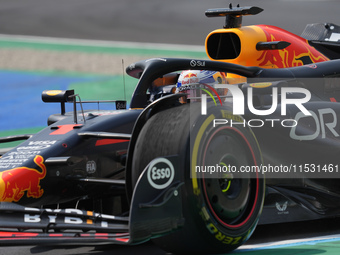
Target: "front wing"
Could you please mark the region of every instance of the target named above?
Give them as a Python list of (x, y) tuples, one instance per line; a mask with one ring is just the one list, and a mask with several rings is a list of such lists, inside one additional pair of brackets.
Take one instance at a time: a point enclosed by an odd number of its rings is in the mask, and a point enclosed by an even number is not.
[[(41, 209), (25, 207), (12, 203), (1, 202), (0, 207), (0, 245), (24, 245), (53, 244), (64, 243), (77, 245), (92, 244), (136, 244), (148, 241), (152, 238), (161, 236), (179, 229), (185, 223), (182, 214), (181, 190), (180, 188), (183, 184), (181, 178), (177, 155), (165, 158), (158, 158), (153, 161), (146, 167), (137, 183), (132, 198), (129, 217), (121, 217), (96, 213), (91, 211), (85, 211), (74, 208), (64, 209)], [(170, 182), (163, 189), (152, 184), (148, 176), (150, 171), (150, 165), (165, 159), (170, 161), (173, 166), (174, 172)]]

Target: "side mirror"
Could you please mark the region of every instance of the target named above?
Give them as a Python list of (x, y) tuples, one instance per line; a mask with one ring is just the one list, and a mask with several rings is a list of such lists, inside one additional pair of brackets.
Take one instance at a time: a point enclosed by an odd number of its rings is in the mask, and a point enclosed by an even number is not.
[(60, 102), (61, 104), (61, 114), (64, 115), (65, 113), (65, 102), (73, 102), (74, 90), (46, 90), (42, 92), (42, 101), (45, 102)]

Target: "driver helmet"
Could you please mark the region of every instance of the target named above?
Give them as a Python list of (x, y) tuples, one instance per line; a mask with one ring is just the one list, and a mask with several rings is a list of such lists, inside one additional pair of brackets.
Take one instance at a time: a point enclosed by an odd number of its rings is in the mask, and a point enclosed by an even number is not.
[[(214, 84), (227, 84), (227, 79), (226, 74), (222, 72), (202, 70), (186, 70), (181, 73), (178, 79), (176, 89), (176, 93), (184, 93), (188, 95), (180, 98), (180, 103), (186, 103), (190, 101), (199, 101), (204, 90), (207, 90), (211, 92), (211, 88), (214, 88)], [(227, 94), (228, 89), (216, 89), (219, 96), (223, 96)]]

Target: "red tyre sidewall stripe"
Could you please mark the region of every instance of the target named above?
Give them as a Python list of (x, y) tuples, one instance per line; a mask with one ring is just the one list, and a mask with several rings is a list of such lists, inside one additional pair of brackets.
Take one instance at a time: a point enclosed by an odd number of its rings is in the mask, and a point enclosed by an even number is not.
[[(211, 204), (208, 198), (204, 179), (204, 176), (202, 177), (203, 181), (203, 187), (206, 200), (207, 203), (210, 209), (210, 210), (216, 219), (223, 225), (229, 228), (237, 228), (241, 227), (247, 223), (251, 216), (252, 216), (256, 206), (258, 198), (259, 192), (259, 181), (258, 172), (256, 172), (256, 190), (255, 199), (251, 211), (245, 220), (240, 223), (235, 225), (231, 225), (226, 223), (219, 218), (213, 209)], [(257, 162), (256, 159), (255, 154), (249, 142), (242, 132), (236, 129), (231, 127), (222, 127), (218, 129), (217, 129), (209, 139), (206, 147), (204, 153), (203, 161), (203, 165), (205, 165), (204, 161), (208, 146), (215, 135), (215, 134), (224, 129), (227, 129), (232, 130), (241, 136), (246, 143), (250, 151), (254, 161), (255, 166), (257, 166)]]

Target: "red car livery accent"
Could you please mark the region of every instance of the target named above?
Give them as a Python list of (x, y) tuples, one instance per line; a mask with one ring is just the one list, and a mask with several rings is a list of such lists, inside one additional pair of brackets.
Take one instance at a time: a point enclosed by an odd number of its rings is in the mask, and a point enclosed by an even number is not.
[(51, 133), (49, 134), (52, 135), (63, 135), (71, 131), (76, 127), (82, 126), (82, 124), (65, 124), (67, 125), (62, 125), (58, 126), (58, 129)]
[(282, 50), (273, 50), (263, 51), (263, 52), (258, 60), (260, 67), (271, 66), (275, 68), (283, 68), (300, 66), (330, 60), (322, 54), (313, 47), (309, 45), (307, 40), (282, 29), (275, 27), (267, 25), (258, 25), (264, 32), (267, 38), (267, 42), (280, 41), (287, 41), (292, 44), (286, 48)]

